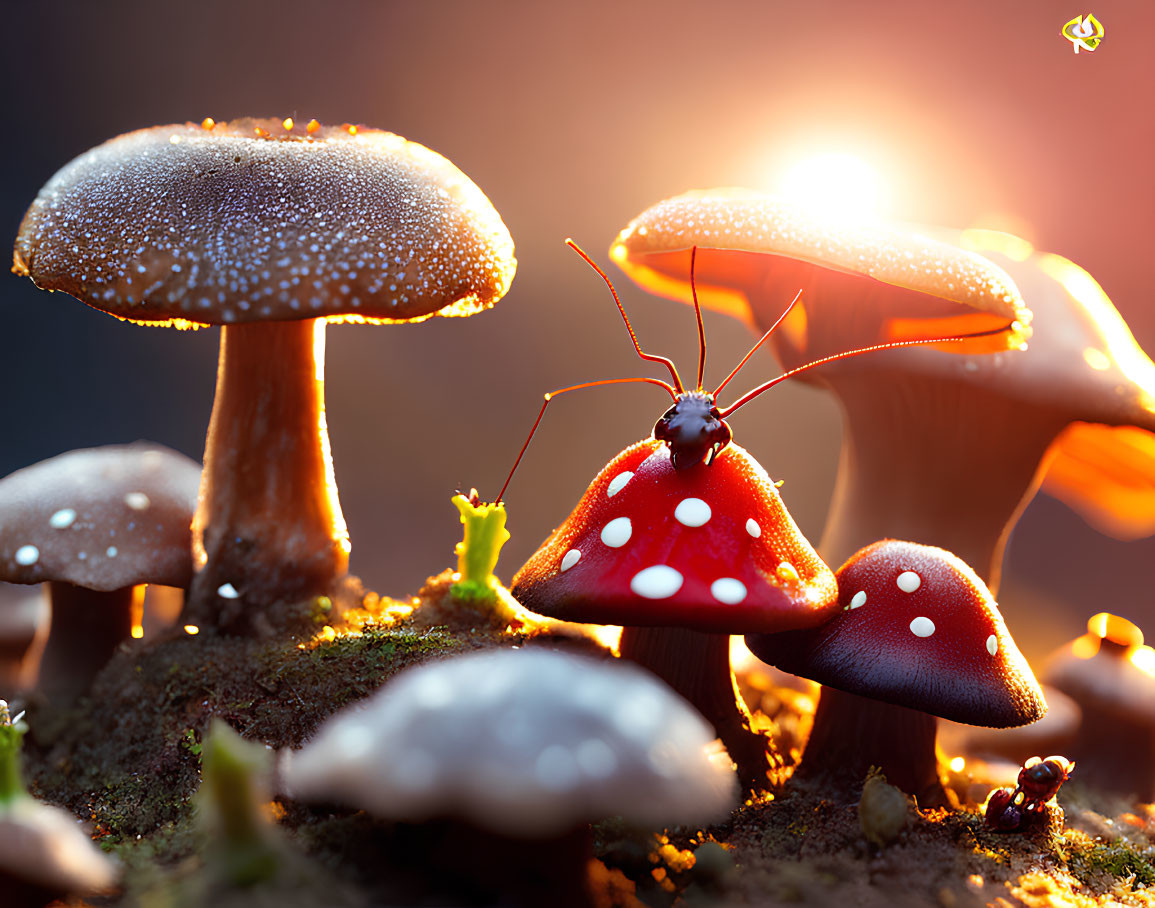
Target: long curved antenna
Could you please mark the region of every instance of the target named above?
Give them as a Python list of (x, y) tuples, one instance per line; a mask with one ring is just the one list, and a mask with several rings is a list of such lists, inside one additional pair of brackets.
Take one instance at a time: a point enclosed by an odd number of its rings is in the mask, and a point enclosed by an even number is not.
[(661, 387), (669, 393), (672, 399), (676, 400), (678, 392), (674, 387), (659, 379), (648, 377), (608, 379), (584, 383), (552, 391), (544, 395), (543, 404), (533, 425), (494, 504), (500, 503), (510, 482), (542, 419), (547, 406), (556, 397), (570, 391), (610, 384), (631, 383), (647, 383), (656, 385)]
[(886, 343), (859, 348), (828, 356), (790, 370), (771, 380), (756, 387), (741, 397), (731, 405), (720, 411), (720, 417), (726, 418), (739, 408), (775, 385), (800, 373), (831, 362), (871, 352), (930, 344), (942, 343), (996, 335), (1013, 329), (1013, 322), (1001, 328), (991, 329), (960, 335)]
[(702, 314), (696, 289), (695, 274), (695, 268), (697, 245), (691, 247), (690, 266), (690, 282), (699, 338), (699, 353), (696, 390), (702, 393), (706, 350), (706, 344)]
[(664, 357), (643, 352), (619, 297), (608, 276), (578, 244), (571, 238), (566, 238), (565, 243), (587, 262), (586, 263), (602, 278), (608, 287), (627, 328), (632, 342), (639, 357), (648, 361), (660, 363), (667, 367), (673, 379), (675, 391), (679, 394), (684, 393), (684, 387), (675, 366), (672, 361)]
[(714, 391), (712, 395), (715, 399), (721, 391), (739, 371), (786, 318), (801, 298), (802, 290), (800, 289), (791, 302), (775, 321), (730, 373)]

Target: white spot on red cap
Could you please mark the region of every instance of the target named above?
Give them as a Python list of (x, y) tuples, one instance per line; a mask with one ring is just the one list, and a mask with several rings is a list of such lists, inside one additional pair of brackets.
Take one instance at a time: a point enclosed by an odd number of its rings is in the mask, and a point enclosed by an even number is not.
[(35, 564), (39, 559), (40, 554), (37, 547), (31, 544), (22, 546), (15, 551), (14, 558), (17, 564), (24, 566), (29, 566)]
[(800, 578), (797, 570), (793, 564), (787, 561), (782, 561), (776, 569), (776, 575), (782, 582), (794, 583), (798, 582)]
[(867, 600), (867, 595), (865, 591), (857, 591), (851, 599), (849, 609), (855, 609), (863, 606)]
[(633, 477), (634, 473), (630, 471), (624, 471), (616, 476), (610, 483), (607, 489), (607, 497), (613, 498)]
[(560, 572), (565, 572), (577, 564), (581, 557), (581, 552), (576, 549), (570, 549), (563, 557), (560, 567)]
[(896, 577), (896, 584), (901, 591), (908, 593), (913, 593), (918, 590), (921, 585), (921, 578), (915, 571), (905, 571)]
[(675, 569), (666, 565), (655, 565), (641, 571), (633, 577), (630, 583), (631, 590), (637, 595), (650, 599), (663, 599), (675, 595), (683, 584), (683, 576)]
[(992, 634), (987, 638), (986, 647), (991, 656), (996, 656), (998, 651), (998, 641), (996, 635)]
[(608, 522), (603, 528), (600, 535), (601, 541), (610, 548), (618, 548), (625, 545), (630, 539), (632, 535), (632, 523), (628, 517), (619, 517)]
[(720, 578), (712, 583), (710, 589), (714, 598), (725, 604), (737, 604), (743, 601), (747, 594), (747, 589), (742, 582), (734, 578)]
[(105, 550), (106, 557), (113, 558), (118, 555), (118, 548), (115, 546), (110, 546)]
[(929, 618), (921, 616), (915, 618), (910, 624), (910, 629), (912, 633), (919, 637), (930, 637), (935, 631), (935, 625)]
[(148, 509), (151, 503), (148, 495), (138, 491), (125, 494), (124, 500), (129, 508), (140, 511)]
[(54, 528), (61, 529), (70, 527), (74, 522), (77, 516), (77, 512), (71, 508), (64, 508), (54, 513), (49, 519), (50, 526)]
[(749, 518), (746, 523), (746, 530), (751, 537), (758, 538), (761, 536), (761, 529), (758, 523), (753, 518)]
[(230, 599), (237, 599), (240, 595), (236, 588), (230, 583), (226, 583), (218, 587), (217, 593), (221, 598)]
[(702, 499), (694, 497), (690, 497), (682, 500), (677, 506), (674, 513), (675, 518), (682, 524), (688, 527), (699, 527), (704, 525), (710, 520), (712, 513), (709, 504)]

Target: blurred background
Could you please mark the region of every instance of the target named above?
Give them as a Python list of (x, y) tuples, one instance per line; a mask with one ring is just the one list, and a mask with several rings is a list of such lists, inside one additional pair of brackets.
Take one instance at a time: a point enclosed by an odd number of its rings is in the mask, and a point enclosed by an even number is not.
[[(397, 327), (339, 326), (329, 328), (327, 402), (336, 473), (353, 544), (353, 570), (380, 592), (401, 597), (451, 563), (461, 524), (448, 499), (457, 487), (496, 495), (546, 390), (597, 378), (658, 373), (637, 361), (602, 283), (561, 242), (572, 235), (603, 263), (610, 240), (637, 212), (663, 198), (697, 186), (739, 185), (775, 190), (799, 163), (828, 152), (855, 155), (877, 175), (878, 203), (892, 217), (929, 224), (1007, 228), (1088, 268), (1111, 296), (1145, 349), (1155, 350), (1149, 250), (1155, 193), (1155, 7), (1141, 0), (1104, 0), (1086, 8), (1052, 0), (953, 3), (762, 2), (394, 3), (381, 1), (44, 2), (7, 5), (0, 63), (8, 89), (0, 187), (0, 234), (11, 239), (38, 188), (67, 160), (117, 133), (153, 124), (250, 115), (360, 123), (388, 129), (441, 151), (477, 182), (502, 214), (517, 243), (518, 273), (508, 297), (482, 316)], [(146, 438), (200, 457), (212, 399), (218, 332), (180, 332), (128, 325), (10, 275), (0, 282), (0, 475), (69, 449)], [(1109, 608), (1155, 630), (1151, 577), (1155, 540), (1122, 543), (1102, 537), (1055, 500), (1039, 497), (1012, 537), (1001, 601), (1012, 631), (1030, 656), (1079, 633), (1088, 614)], [(512, 537), (497, 571), (506, 581), (570, 509), (605, 461), (648, 432), (667, 402), (655, 387), (624, 386), (568, 395), (553, 405), (506, 497)], [(735, 434), (779, 480), (788, 506), (812, 540), (820, 534), (840, 444), (838, 410), (818, 391), (784, 386), (734, 417)], [(620, 288), (644, 346), (692, 367), (697, 343), (690, 309), (642, 294), (621, 277)], [(709, 375), (717, 383), (751, 341), (739, 324), (708, 312)], [(1076, 54), (1058, 32), (1065, 21), (1090, 11), (1105, 25), (1106, 37), (1098, 52)], [(747, 385), (778, 373), (767, 353), (746, 368)]]

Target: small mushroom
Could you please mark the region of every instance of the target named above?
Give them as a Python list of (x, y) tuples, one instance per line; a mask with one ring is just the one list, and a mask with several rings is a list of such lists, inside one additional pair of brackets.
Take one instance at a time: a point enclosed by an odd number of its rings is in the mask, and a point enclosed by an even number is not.
[(39, 908), (69, 895), (90, 896), (107, 892), (114, 887), (119, 876), (118, 866), (101, 853), (81, 830), (76, 819), (64, 811), (42, 803), (28, 795), (21, 780), (20, 761), (21, 740), (28, 727), (18, 717), (13, 721), (5, 701), (0, 700), (0, 902), (7, 908)]
[(203, 628), (263, 633), (304, 618), (293, 606), (332, 591), (347, 571), (349, 542), (336, 491), (323, 408), (324, 332), (326, 321), (397, 323), (444, 315), (469, 315), (493, 305), (507, 290), (515, 268), (512, 240), (496, 211), (475, 184), (443, 157), (416, 143), (379, 130), (294, 125), (291, 121), (245, 120), (162, 126), (122, 135), (80, 156), (49, 180), (24, 217), (16, 243), (13, 268), (48, 290), (60, 290), (126, 321), (179, 327), (222, 326), (217, 389), (206, 444), (202, 487), (193, 531), (197, 568), (184, 619)]
[(745, 786), (766, 787), (767, 741), (749, 730), (749, 714), (737, 699), (729, 659), (729, 635), (741, 633), (770, 633), (818, 624), (834, 612), (837, 592), (833, 576), (799, 531), (766, 473), (745, 450), (731, 442), (710, 462), (676, 470), (667, 443), (651, 438), (625, 449), (598, 474), (573, 511), (514, 577), (510, 592), (531, 611), (566, 621), (624, 626), (620, 653), (656, 673), (703, 713), (714, 726), (737, 764)]
[(187, 588), (193, 573), (190, 523), (196, 507), (201, 467), (188, 457), (162, 446), (138, 443), (72, 451), (17, 471), (0, 480), (0, 580), (12, 583), (46, 583), (52, 611), (51, 628), (41, 663), (39, 687), (50, 695), (67, 697), (81, 692), (133, 630), (134, 608), (142, 603), (143, 584), (154, 583)]
[(1043, 676), (1045, 681), (1072, 697), (1083, 713), (1078, 733), (1068, 751), (1079, 767), (1080, 781), (1108, 791), (1135, 796), (1144, 803), (1155, 800), (1155, 653), (1145, 642), (1139, 626), (1119, 616), (1103, 612), (1092, 616), (1087, 623), (1088, 631), (1050, 656)]
[[(723, 818), (736, 801), (736, 784), (728, 760), (710, 756), (713, 734), (699, 715), (655, 678), (631, 666), (541, 650), (484, 652), (441, 661), (403, 672), (372, 697), (331, 718), (305, 747), (282, 758), (282, 777), (288, 793), (297, 798), (349, 804), (384, 819), (409, 822), (444, 821), (441, 829), (455, 829), (457, 850), (430, 849), (423, 859), (445, 861), (438, 878), (452, 872), (452, 864), (468, 861), (499, 881), (473, 881), (474, 886), (506, 886), (503, 903), (590, 905), (585, 877), (591, 842), (587, 823), (613, 816), (644, 827), (711, 822)], [(508, 894), (510, 886), (522, 886), (521, 893)]]
[(852, 695), (821, 698), (810, 738), (797, 772), (800, 777), (830, 776), (852, 785), (862, 780), (871, 765), (880, 767), (892, 784), (918, 797), (922, 805), (944, 801), (935, 752), (935, 716), (987, 727), (1011, 727), (1034, 722), (1047, 707), (1032, 672), (1015, 645), (986, 586), (964, 562), (942, 549), (885, 539), (863, 549), (837, 571), (842, 613), (817, 629), (770, 635), (746, 635), (747, 645), (762, 661)]

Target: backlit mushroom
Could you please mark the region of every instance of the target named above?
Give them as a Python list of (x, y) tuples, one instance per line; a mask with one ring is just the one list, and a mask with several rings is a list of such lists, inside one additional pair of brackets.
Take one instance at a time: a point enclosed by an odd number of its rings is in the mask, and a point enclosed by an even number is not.
[(736, 696), (729, 661), (729, 634), (774, 632), (819, 624), (836, 609), (834, 576), (798, 530), (765, 471), (740, 446), (730, 443), (710, 462), (676, 470), (667, 443), (651, 438), (627, 448), (598, 474), (573, 511), (514, 577), (510, 592), (530, 610), (561, 620), (624, 626), (620, 652), (667, 681), (711, 721), (739, 767), (744, 785), (766, 787), (767, 741), (749, 730), (749, 715)]
[(1088, 631), (1050, 656), (1043, 679), (1071, 697), (1082, 709), (1082, 722), (1069, 752), (1079, 766), (1079, 780), (1106, 790), (1134, 796), (1147, 803), (1155, 799), (1155, 651), (1144, 644), (1142, 631), (1129, 620), (1107, 613), (1098, 613), (1087, 621)]
[(919, 797), (922, 804), (942, 802), (935, 750), (935, 716), (987, 727), (1011, 727), (1034, 722), (1047, 708), (1031, 670), (1015, 646), (987, 588), (969, 567), (945, 550), (886, 539), (863, 549), (837, 571), (842, 613), (817, 629), (770, 635), (747, 635), (747, 645), (760, 659), (783, 670), (814, 680), (854, 696), (822, 698), (798, 773), (802, 776), (830, 776), (849, 784), (860, 783), (871, 765), (880, 767), (891, 783)]
[(442, 881), (467, 861), (491, 876), (475, 885), (505, 886), (503, 904), (589, 905), (585, 874), (591, 850), (588, 823), (614, 815), (642, 827), (711, 822), (723, 818), (736, 801), (735, 777), (723, 752), (711, 755), (713, 733), (699, 715), (655, 678), (631, 666), (541, 650), (486, 652), (440, 661), (403, 672), (368, 700), (336, 714), (299, 752), (287, 754), (282, 765), (285, 786), (292, 797), (348, 804), (384, 819), (409, 822), (442, 821), (446, 836), (453, 830), (458, 849), (432, 848), (421, 858), (445, 863), (437, 875)]
[(201, 467), (188, 457), (162, 446), (141, 443), (71, 451), (0, 478), (0, 580), (12, 583), (46, 583), (51, 606), (51, 628), (40, 666), (39, 686), (49, 694), (66, 696), (82, 692), (119, 644), (130, 637), (143, 599), (143, 584), (155, 583), (184, 588), (190, 584), (193, 568), (190, 526), (197, 502)]
[(20, 767), (21, 740), (28, 727), (17, 717), (14, 723), (5, 701), (0, 700), (0, 903), (13, 908), (38, 908), (70, 895), (90, 896), (110, 890), (117, 883), (119, 868), (95, 847), (70, 814), (34, 799), (24, 790)]
[(290, 121), (240, 120), (227, 123), (154, 127), (120, 136), (76, 158), (47, 183), (25, 216), (16, 242), (14, 269), (48, 290), (62, 290), (123, 320), (182, 327), (222, 325), (217, 391), (206, 443), (204, 476), (193, 535), (198, 566), (185, 617), (198, 626), (261, 632), (295, 620), (288, 606), (331, 591), (347, 569), (349, 544), (333, 477), (323, 405), (323, 346), (326, 321), (406, 322), (439, 315), (468, 315), (493, 305), (507, 290), (515, 268), (512, 239), (480, 189), (446, 159), (424, 147), (378, 129), (298, 127)]

